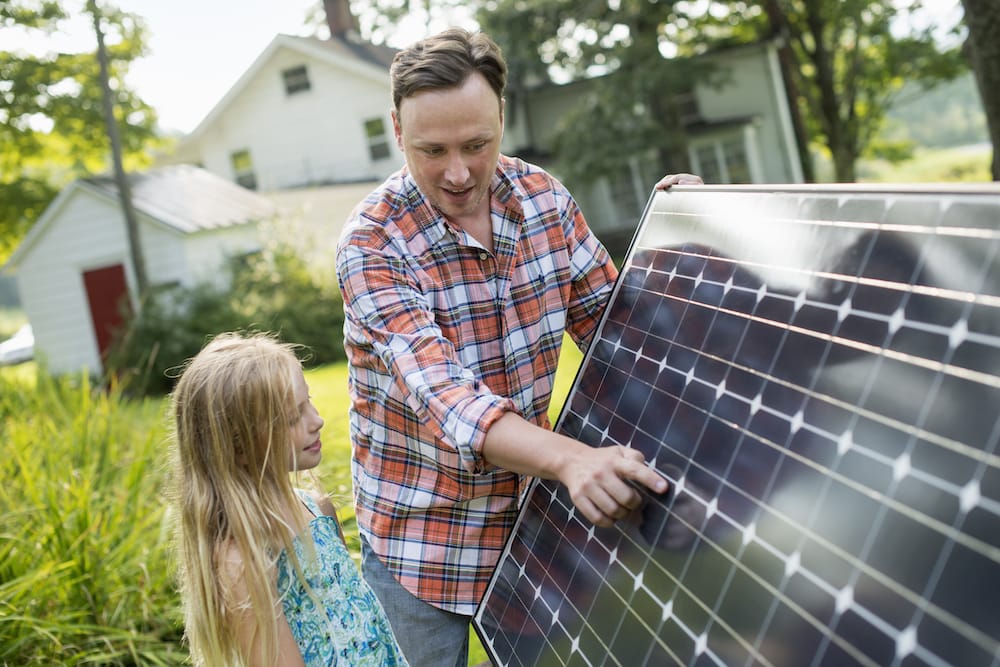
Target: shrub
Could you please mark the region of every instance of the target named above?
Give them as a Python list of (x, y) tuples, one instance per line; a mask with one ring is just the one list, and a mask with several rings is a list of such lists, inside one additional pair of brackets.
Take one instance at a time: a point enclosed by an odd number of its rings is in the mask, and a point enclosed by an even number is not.
[(132, 392), (143, 394), (165, 393), (172, 388), (176, 368), (198, 351), (210, 337), (224, 331), (273, 331), (286, 341), (306, 346), (309, 352), (305, 362), (308, 367), (345, 359), (342, 341), (343, 304), (335, 281), (310, 268), (302, 254), (286, 242), (276, 241), (268, 244), (262, 251), (230, 261), (225, 270), (224, 287), (207, 283), (191, 287), (175, 285), (154, 289), (146, 297), (136, 316), (130, 318), (114, 344), (106, 367)]
[(164, 428), (161, 401), (126, 402), (116, 387), (95, 391), (87, 376), (54, 378), (39, 372), (34, 388), (0, 374), (0, 479), (0, 509), (5, 521), (0, 537), (0, 665), (48, 664), (157, 665), (179, 664), (187, 658), (181, 645), (182, 625), (171, 565), (170, 536), (163, 507)]

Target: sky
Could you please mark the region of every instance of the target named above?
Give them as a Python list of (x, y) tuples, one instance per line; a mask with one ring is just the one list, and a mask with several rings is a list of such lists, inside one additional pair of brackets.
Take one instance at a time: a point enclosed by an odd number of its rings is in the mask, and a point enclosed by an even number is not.
[[(309, 35), (305, 22), (310, 9), (320, 4), (320, 0), (111, 0), (113, 4), (144, 19), (146, 24), (148, 55), (134, 62), (130, 69), (128, 83), (158, 113), (162, 129), (186, 133), (194, 129), (277, 34)], [(80, 13), (85, 0), (69, 0), (63, 4), (72, 13), (80, 15), (79, 19), (65, 24), (61, 33), (42, 37), (0, 28), (0, 49), (22, 48), (35, 52), (51, 50), (80, 51), (97, 49), (92, 24)], [(389, 45), (399, 47), (445, 27), (443, 20), (429, 21), (427, 17), (415, 14), (399, 27)], [(957, 0), (927, 0), (932, 4), (954, 16)]]

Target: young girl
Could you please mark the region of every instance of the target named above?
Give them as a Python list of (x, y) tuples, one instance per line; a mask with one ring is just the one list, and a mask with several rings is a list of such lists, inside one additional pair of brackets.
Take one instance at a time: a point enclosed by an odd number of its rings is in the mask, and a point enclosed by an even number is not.
[(184, 602), (186, 632), (196, 665), (384, 665), (405, 665), (380, 605), (349, 556), (333, 506), (325, 496), (294, 489), (289, 473), (313, 469), (321, 459), (320, 431), (324, 422), (311, 402), (301, 366), (291, 347), (267, 335), (221, 334), (188, 362), (172, 395), (175, 433), (174, 488), (180, 522), (179, 537), (181, 591)]

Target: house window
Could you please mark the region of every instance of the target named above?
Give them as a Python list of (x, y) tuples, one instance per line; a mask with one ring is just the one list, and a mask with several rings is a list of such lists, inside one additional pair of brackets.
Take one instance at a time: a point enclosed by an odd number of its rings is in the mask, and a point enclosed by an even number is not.
[(257, 190), (257, 181), (250, 153), (247, 148), (231, 153), (230, 158), (232, 167), (236, 182), (243, 187), (253, 190)]
[(390, 157), (390, 150), (389, 137), (386, 131), (383, 118), (378, 117), (369, 119), (364, 122), (364, 127), (370, 155), (371, 159), (375, 161)]
[(696, 159), (693, 166), (694, 170), (701, 176), (706, 183), (723, 183), (727, 182), (724, 178), (721, 164), (716, 153), (716, 143), (712, 142), (695, 148)]
[(641, 213), (642, 204), (637, 193), (634, 169), (621, 170), (609, 178), (609, 188), (611, 201), (619, 224), (626, 225), (637, 221)]
[(289, 95), (310, 90), (311, 86), (306, 66), (302, 65), (284, 70), (283, 69), (282, 75), (287, 96)]
[(728, 174), (728, 182), (733, 184), (748, 183), (752, 183), (749, 163), (743, 138), (739, 137), (723, 142), (722, 149)]
[(691, 146), (691, 155), (692, 169), (702, 177), (706, 183), (737, 184), (754, 182), (745, 139), (742, 134), (738, 136), (705, 141)]
[(687, 124), (694, 123), (701, 120), (701, 115), (697, 97), (693, 90), (690, 90), (674, 95), (674, 104), (677, 109), (682, 124)]

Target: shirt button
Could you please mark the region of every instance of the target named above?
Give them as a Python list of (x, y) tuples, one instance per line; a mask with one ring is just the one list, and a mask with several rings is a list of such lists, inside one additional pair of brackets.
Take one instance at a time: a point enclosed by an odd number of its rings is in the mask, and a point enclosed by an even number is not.
[(479, 253), (481, 254), (479, 255), (480, 259), (484, 261), (488, 258), (488, 254), (484, 251)]

